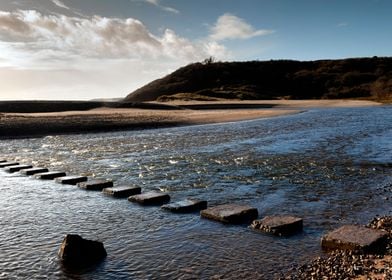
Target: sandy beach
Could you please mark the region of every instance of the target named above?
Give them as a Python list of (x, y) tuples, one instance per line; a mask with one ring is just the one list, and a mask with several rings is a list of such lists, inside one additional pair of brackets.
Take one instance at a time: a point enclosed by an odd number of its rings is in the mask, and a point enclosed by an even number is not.
[(348, 100), (268, 100), (264, 101), (224, 101), (212, 102), (178, 101), (163, 104), (175, 107), (169, 110), (155, 109), (123, 108), (98, 108), (81, 111), (71, 111), (44, 113), (0, 113), (0, 138), (31, 137), (56, 134), (77, 133), (137, 129), (144, 129), (203, 124), (230, 122), (266, 118), (298, 113), (313, 108), (347, 107), (370, 106), (376, 106), (380, 103), (368, 101)]

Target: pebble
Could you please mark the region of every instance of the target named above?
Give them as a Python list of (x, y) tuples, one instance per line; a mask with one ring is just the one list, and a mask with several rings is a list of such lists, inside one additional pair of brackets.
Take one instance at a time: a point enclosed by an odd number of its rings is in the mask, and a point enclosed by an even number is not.
[(374, 255), (358, 254), (354, 252), (342, 251), (333, 251), (325, 257), (319, 257), (307, 264), (297, 267), (295, 267), (286, 275), (278, 279), (285, 280), (320, 279), (336, 280), (345, 279), (392, 279), (392, 216), (374, 218), (367, 226), (374, 229), (383, 229), (389, 233), (386, 251), (384, 255)]

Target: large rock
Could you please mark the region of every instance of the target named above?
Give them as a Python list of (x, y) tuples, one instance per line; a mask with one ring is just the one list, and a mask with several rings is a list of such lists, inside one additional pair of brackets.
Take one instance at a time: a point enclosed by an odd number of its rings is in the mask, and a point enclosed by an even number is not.
[(89, 179), (85, 176), (67, 176), (63, 177), (57, 178), (55, 180), (57, 183), (71, 185), (76, 185), (78, 183), (87, 181)]
[(30, 165), (28, 165), (22, 164), (24, 165), (19, 165), (11, 166), (5, 169), (6, 172), (10, 173), (14, 173), (24, 169), (30, 169), (34, 166)]
[(226, 205), (221, 205), (205, 209), (200, 212), (201, 216), (202, 217), (218, 221), (225, 223), (238, 224), (248, 223), (252, 221), (258, 217), (258, 209), (248, 206), (233, 204), (224, 204)]
[(78, 187), (86, 190), (101, 191), (105, 188), (112, 187), (113, 187), (113, 182), (108, 180), (103, 180), (98, 179), (94, 180), (91, 180), (87, 182), (82, 182), (77, 184)]
[(49, 171), (47, 168), (36, 167), (36, 168), (25, 169), (20, 171), (20, 173), (28, 176), (30, 175), (34, 175), (40, 173), (45, 173)]
[(168, 210), (172, 212), (182, 213), (186, 213), (198, 211), (203, 210), (207, 208), (207, 201), (200, 200), (194, 199), (186, 199), (184, 200), (168, 204), (162, 205), (161, 208), (165, 210)]
[(145, 205), (161, 205), (169, 202), (170, 201), (170, 197), (168, 194), (160, 192), (155, 191), (151, 191), (146, 193), (130, 196), (128, 199), (129, 201), (134, 202)]
[(302, 231), (303, 227), (303, 221), (301, 218), (290, 216), (267, 216), (260, 220), (254, 220), (251, 225), (253, 229), (268, 233), (271, 233), (275, 235), (282, 236), (288, 236)]
[(61, 171), (50, 171), (52, 172), (48, 172), (36, 174), (35, 173), (34, 178), (38, 179), (47, 180), (52, 180), (59, 177), (63, 177), (66, 176), (66, 173)]
[(102, 190), (103, 194), (109, 195), (118, 198), (124, 198), (141, 193), (141, 188), (136, 186), (117, 186), (115, 187), (105, 188)]
[(80, 235), (69, 234), (65, 236), (58, 253), (60, 258), (63, 263), (67, 265), (81, 267), (91, 265), (96, 263), (104, 259), (108, 255), (103, 245), (101, 242), (83, 239)]
[(323, 249), (330, 250), (336, 250), (334, 249), (344, 250), (355, 251), (363, 253), (377, 253), (381, 252), (385, 250), (386, 242), (388, 234), (383, 230), (378, 230), (367, 228), (362, 226), (354, 225), (346, 225), (339, 228), (328, 233), (322, 237), (321, 244)]

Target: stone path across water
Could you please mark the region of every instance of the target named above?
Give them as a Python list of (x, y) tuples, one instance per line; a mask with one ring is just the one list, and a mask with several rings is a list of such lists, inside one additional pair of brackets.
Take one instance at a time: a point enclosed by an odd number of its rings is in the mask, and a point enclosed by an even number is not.
[[(180, 213), (186, 213), (200, 211), (201, 217), (226, 223), (235, 224), (248, 224), (253, 222), (251, 227), (260, 231), (277, 235), (290, 235), (302, 231), (302, 218), (286, 216), (270, 216), (258, 221), (258, 209), (250, 206), (234, 204), (223, 204), (207, 208), (207, 201), (202, 201), (193, 199), (189, 199), (167, 204), (171, 199), (169, 194), (163, 192), (157, 191), (142, 192), (140, 187), (132, 186), (114, 186), (113, 181), (104, 179), (94, 179), (90, 180), (84, 176), (67, 176), (65, 171), (50, 171), (46, 168), (40, 167), (35, 168), (30, 165), (0, 159), (0, 167), (9, 172), (19, 172), (25, 175), (31, 175), (37, 179), (54, 180), (58, 183), (63, 184), (76, 185), (82, 189), (96, 191), (100, 191), (104, 194), (119, 198), (128, 198), (129, 201), (138, 203), (144, 205), (150, 205), (161, 206), (162, 209)], [(370, 240), (374, 243), (374, 235), (381, 236), (380, 240), (385, 240), (385, 232), (376, 232), (376, 230), (370, 230), (349, 225), (332, 232), (323, 237), (323, 247), (333, 247), (334, 249), (347, 250), (357, 249), (358, 239), (360, 234), (360, 241), (365, 240)], [(375, 242), (378, 244), (383, 242)]]

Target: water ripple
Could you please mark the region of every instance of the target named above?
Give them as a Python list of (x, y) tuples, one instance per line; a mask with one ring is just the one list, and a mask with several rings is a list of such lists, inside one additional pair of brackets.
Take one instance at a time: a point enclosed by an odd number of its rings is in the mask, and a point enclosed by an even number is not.
[[(281, 239), (254, 232), (244, 226), (228, 226), (202, 219), (196, 214), (181, 215), (167, 213), (155, 207), (142, 207), (123, 200), (112, 199), (95, 192), (85, 192), (73, 186), (62, 186), (52, 182), (40, 181), (0, 171), (0, 253), (0, 279), (239, 279), (273, 279), (296, 263), (301, 263), (320, 253), (319, 238), (325, 231), (345, 223), (364, 223), (377, 214), (390, 213), (390, 205), (378, 191), (391, 182), (392, 118), (391, 107), (319, 110), (293, 116), (247, 122), (168, 129), (81, 135), (55, 136), (33, 139), (0, 141), (1, 157), (78, 174), (111, 179), (117, 184), (141, 186), (146, 190), (161, 190), (171, 194), (173, 201), (189, 197), (209, 200), (210, 205), (233, 202), (253, 205), (258, 208), (261, 216), (276, 214), (293, 214), (305, 217), (305, 232), (292, 238)], [(83, 271), (68, 271), (57, 260), (57, 249), (66, 233), (77, 233), (87, 238), (103, 241), (108, 252), (107, 260), (96, 267)]]

